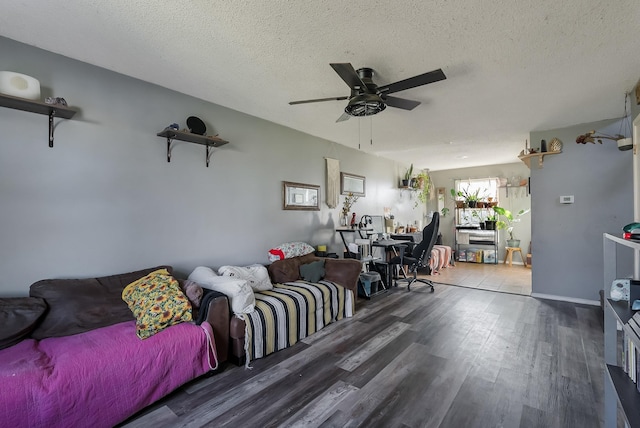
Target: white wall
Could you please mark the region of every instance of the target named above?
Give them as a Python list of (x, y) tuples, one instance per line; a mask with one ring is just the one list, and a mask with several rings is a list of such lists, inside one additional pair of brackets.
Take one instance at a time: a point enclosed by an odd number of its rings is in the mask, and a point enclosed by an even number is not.
[[(43, 278), (86, 277), (119, 273), (169, 263), (181, 274), (187, 274), (198, 264), (216, 268), (225, 264), (267, 263), (267, 250), (281, 243), (300, 239), (313, 245), (328, 244), (330, 251), (342, 252), (335, 230), (341, 206), (330, 210), (325, 203), (325, 156), (340, 159), (342, 171), (365, 176), (367, 195), (353, 206), (357, 214), (381, 214), (384, 206), (391, 207), (398, 220), (405, 223), (420, 219), (425, 214), (397, 190), (397, 181), (407, 167), (204, 101), (0, 37), (0, 62), (2, 69), (24, 73), (40, 80), (43, 96), (60, 96), (80, 112), (71, 120), (56, 120), (55, 148), (48, 148), (47, 117), (0, 107), (0, 272), (0, 296), (26, 295), (30, 284)], [(166, 141), (155, 134), (174, 121), (183, 126), (191, 114), (204, 119), (208, 135), (217, 134), (231, 143), (214, 152), (209, 169), (205, 167), (205, 147), (183, 142), (175, 143), (170, 164), (166, 160)], [(322, 185), (321, 211), (282, 211), (282, 180)]]

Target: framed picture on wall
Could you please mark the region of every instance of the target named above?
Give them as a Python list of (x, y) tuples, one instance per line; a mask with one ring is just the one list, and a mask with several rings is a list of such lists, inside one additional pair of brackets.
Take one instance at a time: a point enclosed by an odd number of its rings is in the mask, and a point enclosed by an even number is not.
[(283, 195), (283, 210), (320, 210), (320, 186), (307, 184), (283, 181), (282, 193)]
[(351, 193), (356, 196), (365, 197), (365, 177), (363, 176), (341, 172), (341, 195), (347, 195)]

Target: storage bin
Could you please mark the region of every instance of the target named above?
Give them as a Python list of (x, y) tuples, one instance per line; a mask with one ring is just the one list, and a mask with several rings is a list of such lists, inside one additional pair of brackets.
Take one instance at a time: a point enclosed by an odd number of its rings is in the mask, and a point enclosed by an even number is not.
[(496, 262), (496, 255), (495, 250), (484, 250), (483, 255), (483, 259), (484, 263), (495, 264)]
[(377, 272), (361, 272), (359, 279), (359, 291), (362, 291), (362, 293), (358, 293), (363, 296), (368, 297), (372, 294), (377, 293), (381, 279), (381, 275)]

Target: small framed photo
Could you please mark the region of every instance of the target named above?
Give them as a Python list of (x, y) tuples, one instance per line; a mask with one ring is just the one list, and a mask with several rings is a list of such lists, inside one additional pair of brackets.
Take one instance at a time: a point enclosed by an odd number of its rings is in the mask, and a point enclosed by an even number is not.
[(291, 182), (283, 181), (283, 210), (320, 210), (320, 186)]
[(341, 172), (341, 195), (347, 195), (351, 193), (356, 196), (365, 197), (365, 177), (363, 176)]

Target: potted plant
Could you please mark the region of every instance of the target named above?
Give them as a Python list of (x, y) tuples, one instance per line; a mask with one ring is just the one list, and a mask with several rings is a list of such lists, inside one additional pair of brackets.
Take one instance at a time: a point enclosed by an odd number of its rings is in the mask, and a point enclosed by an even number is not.
[(450, 191), (452, 198), (454, 201), (456, 208), (465, 208), (466, 201), (465, 203), (464, 199), (464, 196), (462, 192), (463, 191), (456, 191), (453, 187)]
[(415, 184), (415, 188), (419, 190), (417, 194), (417, 198), (415, 203), (414, 208), (419, 206), (421, 204), (426, 204), (431, 187), (430, 179), (426, 171), (421, 171), (416, 177)]
[(353, 204), (355, 204), (359, 198), (359, 196), (355, 196), (353, 193), (349, 192), (344, 201), (341, 213), (340, 222), (340, 226), (347, 226), (348, 222), (348, 216)]
[(477, 188), (473, 191), (470, 190), (470, 185), (465, 188), (461, 188), (457, 193), (452, 188), (452, 196), (455, 192), (459, 197), (462, 197), (469, 208), (477, 208), (477, 202), (484, 198), (484, 194), (486, 193), (486, 189)]
[(469, 208), (476, 208), (477, 206), (477, 202), (478, 202), (480, 198), (479, 194), (480, 194), (481, 189), (477, 188), (474, 192), (470, 192), (468, 188), (466, 189), (462, 189), (461, 192)]
[(405, 173), (404, 179), (402, 181), (402, 187), (409, 187), (410, 183), (413, 173), (413, 165), (412, 163)]
[(514, 223), (519, 222), (522, 215), (526, 214), (531, 210), (521, 210), (514, 216), (512, 212), (504, 208), (498, 206), (494, 206), (493, 209), (500, 219), (497, 221), (496, 226), (499, 229), (506, 229), (509, 234), (509, 239), (507, 239), (507, 247), (520, 247), (520, 240), (515, 238), (513, 233)]
[(478, 195), (480, 190), (478, 189), (473, 193), (471, 193), (466, 195), (466, 199), (467, 205), (471, 208), (476, 208), (479, 197)]
[(487, 217), (484, 222), (485, 224), (485, 229), (488, 230), (495, 230), (496, 226), (497, 218), (497, 216), (494, 211), (494, 214)]

